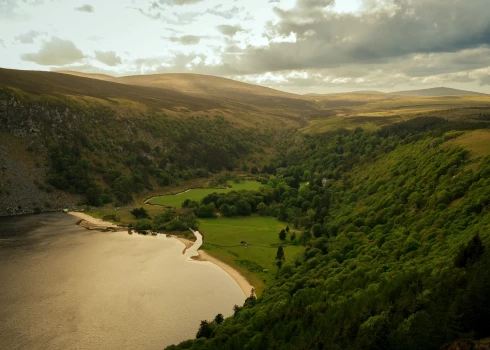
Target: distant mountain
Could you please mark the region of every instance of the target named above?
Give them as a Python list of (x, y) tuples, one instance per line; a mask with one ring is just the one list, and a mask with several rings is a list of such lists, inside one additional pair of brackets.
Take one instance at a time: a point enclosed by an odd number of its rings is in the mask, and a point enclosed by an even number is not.
[(450, 88), (442, 87), (435, 88), (423, 89), (418, 90), (414, 90), (398, 91), (390, 94), (397, 95), (411, 96), (430, 97), (444, 96), (467, 95), (486, 95), (486, 94), (469, 91)]
[(323, 94), (314, 93), (310, 93), (304, 94), (304, 96), (317, 97), (321, 96), (340, 95), (381, 95), (386, 93), (384, 93), (379, 91), (369, 90), (361, 90), (357, 91), (347, 92), (331, 93)]

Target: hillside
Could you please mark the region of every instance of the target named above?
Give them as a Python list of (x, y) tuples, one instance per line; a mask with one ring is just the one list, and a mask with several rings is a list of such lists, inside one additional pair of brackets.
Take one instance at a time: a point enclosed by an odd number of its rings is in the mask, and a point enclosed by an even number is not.
[[(262, 199), (261, 209), (301, 230), (301, 234), (291, 239), (292, 244), (304, 244), (305, 252), (292, 263), (278, 264), (280, 270), (274, 284), (266, 289), (258, 299), (250, 297), (242, 307), (235, 307), (233, 316), (221, 323), (211, 320), (201, 322), (196, 340), (190, 340), (167, 349), (338, 349), (349, 350), (372, 349), (423, 350), (458, 348), (454, 344), (467, 343), (470, 350), (490, 336), (490, 293), (490, 147), (490, 133), (477, 129), (490, 127), (488, 122), (451, 122), (442, 118), (420, 117), (413, 120), (384, 127), (377, 132), (348, 131), (344, 130), (296, 138), (288, 151), (276, 160), (275, 174), (255, 196)], [(468, 143), (477, 134), (479, 139), (477, 147), (466, 149)]]
[(430, 97), (450, 96), (467, 95), (486, 95), (486, 94), (469, 91), (450, 88), (444, 87), (438, 87), (434, 88), (430, 88), (426, 89), (415, 90), (397, 91), (390, 94), (397, 95), (409, 96)]
[(146, 87), (175, 91), (191, 98), (206, 100), (211, 105), (218, 103), (220, 107), (215, 107), (226, 109), (231, 112), (263, 113), (263, 118), (278, 117), (290, 118), (298, 117), (297, 123), (302, 123), (301, 115), (317, 108), (310, 100), (302, 96), (288, 93), (256, 85), (249, 84), (229, 79), (206, 75), (183, 73), (126, 76), (122, 77), (113, 77), (105, 75), (89, 74), (67, 71), (62, 71), (63, 74), (80, 76), (99, 80), (103, 80), (128, 85)]
[[(490, 101), (487, 96), (415, 97), (365, 92), (309, 97), (296, 95), (222, 78), (188, 74), (171, 74), (114, 78), (102, 75), (71, 74), (0, 69), (0, 131), (8, 141), (2, 145), (2, 163), (9, 164), (0, 175), (0, 197), (4, 204), (0, 214), (17, 214), (89, 203), (95, 205), (110, 203), (121, 205), (131, 203), (135, 197), (189, 180), (210, 176), (225, 170), (256, 167), (263, 168), (277, 149), (277, 144), (288, 130), (300, 129), (306, 133), (316, 133), (343, 128), (352, 130), (358, 127), (373, 131), (395, 122), (413, 118), (420, 114), (436, 113), (452, 120), (464, 120), (489, 113)], [(23, 178), (16, 176), (19, 171), (30, 175)]]
[(148, 108), (157, 110), (171, 116), (180, 117), (213, 115), (221, 115), (232, 122), (245, 127), (265, 126), (279, 129), (304, 125), (302, 114), (317, 108), (313, 102), (303, 97), (285, 93), (262, 87), (216, 77), (193, 75), (173, 75), (139, 76), (116, 78), (105, 76), (79, 74), (75, 75), (52, 72), (24, 71), (0, 69), (0, 85), (11, 87), (36, 95), (61, 95), (80, 100), (95, 98), (112, 108), (121, 108), (121, 106), (134, 112)]
[[(209, 178), (219, 172), (263, 165), (273, 151), (272, 146), (278, 136), (272, 129), (258, 126), (246, 119), (229, 118), (209, 112), (210, 101), (159, 88), (134, 86), (54, 73), (0, 70), (0, 131), (3, 141), (0, 150), (2, 165), (0, 176), (0, 216), (54, 210), (88, 204), (95, 206), (111, 203), (116, 207), (132, 203), (137, 196), (177, 185), (182, 181)], [(285, 118), (261, 114), (264, 123), (273, 123), (278, 130), (290, 127), (290, 121), (280, 122)], [(187, 108), (206, 112), (177, 117), (183, 113), (175, 109), (174, 103), (180, 103)], [(166, 109), (176, 111), (176, 115), (167, 115)]]
[(301, 96), (272, 89), (258, 85), (249, 84), (225, 78), (207, 75), (186, 73), (177, 73), (138, 75), (116, 77), (100, 74), (92, 74), (70, 71), (57, 71), (60, 73), (120, 83), (130, 85), (145, 86), (163, 88), (170, 88), (183, 93), (191, 95), (198, 95), (210, 97), (220, 97), (237, 99), (243, 97), (248, 98), (251, 96), (272, 96), (302, 100)]

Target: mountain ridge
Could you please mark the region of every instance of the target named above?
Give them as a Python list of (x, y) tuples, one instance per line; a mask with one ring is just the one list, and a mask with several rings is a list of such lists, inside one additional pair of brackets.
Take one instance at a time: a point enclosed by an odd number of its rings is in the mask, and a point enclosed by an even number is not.
[(428, 97), (445, 96), (478, 95), (487, 95), (487, 94), (475, 92), (473, 91), (463, 90), (445, 87), (437, 87), (433, 88), (422, 89), (412, 90), (405, 90), (389, 93), (393, 95), (416, 96), (424, 96)]

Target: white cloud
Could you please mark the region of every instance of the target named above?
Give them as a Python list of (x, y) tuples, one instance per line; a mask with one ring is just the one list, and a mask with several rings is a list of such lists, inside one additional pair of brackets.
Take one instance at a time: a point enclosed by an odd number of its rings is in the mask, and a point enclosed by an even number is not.
[(42, 34), (42, 33), (32, 30), (28, 31), (28, 32), (20, 34), (15, 37), (15, 41), (16, 40), (24, 44), (29, 43), (33, 43), (35, 38)]
[(77, 7), (75, 7), (75, 11), (91, 13), (95, 10), (93, 6), (89, 4), (84, 4), (84, 5)]
[(81, 60), (85, 57), (80, 49), (78, 49), (72, 41), (61, 39), (57, 37), (52, 37), (50, 41), (44, 41), (40, 50), (36, 53), (27, 53), (21, 56), (23, 60), (33, 62), (43, 66), (64, 66)]
[(116, 55), (117, 54), (113, 51), (95, 51), (95, 56), (97, 60), (109, 66), (116, 66), (122, 63), (120, 57)]

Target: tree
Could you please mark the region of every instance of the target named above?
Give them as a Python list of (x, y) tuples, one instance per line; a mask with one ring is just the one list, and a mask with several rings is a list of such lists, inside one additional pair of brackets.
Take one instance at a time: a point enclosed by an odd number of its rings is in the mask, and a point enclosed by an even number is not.
[(204, 321), (201, 321), (199, 329), (196, 335), (196, 338), (203, 338), (201, 337), (209, 338), (212, 332), (212, 330), (209, 324), (206, 320), (202, 320)]
[(246, 216), (250, 216), (251, 214), (251, 206), (246, 200), (242, 199), (241, 199), (236, 202), (236, 210), (238, 215)]
[(291, 241), (294, 241), (296, 238), (296, 234), (297, 233), (293, 232), (290, 237)]
[(268, 208), (266, 204), (262, 202), (257, 205), (257, 213), (258, 211), (259, 215), (264, 216), (268, 215)]
[(466, 246), (461, 246), (461, 247), (455, 259), (455, 266), (459, 268), (465, 267), (469, 264), (475, 263), (484, 252), (484, 247), (480, 237), (477, 233)]
[(224, 321), (224, 316), (220, 313), (218, 314), (217, 314), (214, 320), (215, 323), (218, 324), (222, 324)]
[(288, 225), (286, 228), (286, 232), (288, 232), (289, 234), (290, 229)]
[(142, 208), (136, 208), (130, 211), (130, 212), (136, 219), (147, 218), (149, 217), (148, 213), (145, 209), (141, 207)]
[(201, 218), (211, 218), (215, 217), (216, 206), (215, 206), (214, 202), (210, 202), (210, 203), (206, 205), (202, 204), (200, 206), (197, 213), (197, 216)]
[(280, 231), (279, 235), (279, 239), (283, 241), (286, 239), (286, 232), (284, 229)]
[(321, 237), (322, 233), (322, 227), (321, 225), (317, 223), (318, 224), (314, 224), (312, 228), (312, 232), (314, 236), (314, 237), (318, 238)]
[(243, 308), (237, 305), (234, 305), (233, 309), (234, 311), (234, 315), (235, 315)]
[(235, 216), (236, 214), (236, 210), (235, 206), (224, 203), (220, 206), (219, 210), (223, 216), (228, 217)]
[(285, 261), (285, 257), (284, 250), (282, 245), (281, 244), (278, 248), (276, 255), (276, 266), (277, 264), (278, 268), (281, 268), (284, 261)]

